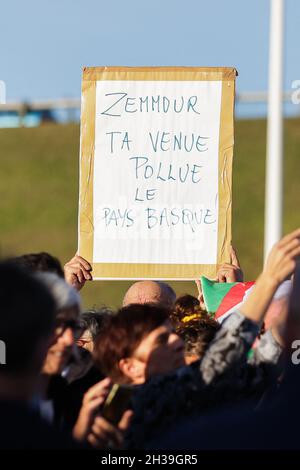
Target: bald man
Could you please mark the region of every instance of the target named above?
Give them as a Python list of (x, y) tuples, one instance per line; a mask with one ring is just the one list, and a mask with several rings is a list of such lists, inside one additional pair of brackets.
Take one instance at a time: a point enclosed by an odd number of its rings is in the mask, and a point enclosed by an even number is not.
[(140, 281), (133, 284), (127, 291), (124, 297), (123, 302), (123, 306), (126, 306), (130, 304), (142, 304), (151, 303), (158, 304), (167, 308), (172, 308), (174, 305), (176, 299), (176, 295), (173, 289), (166, 283), (158, 281), (152, 281)]

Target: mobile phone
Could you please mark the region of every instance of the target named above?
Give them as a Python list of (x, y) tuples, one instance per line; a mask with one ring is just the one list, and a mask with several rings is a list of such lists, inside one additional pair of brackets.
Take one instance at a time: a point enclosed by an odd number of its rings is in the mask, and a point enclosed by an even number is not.
[(123, 414), (129, 407), (130, 401), (134, 390), (132, 386), (124, 385), (114, 384), (109, 393), (101, 411), (101, 415), (112, 424), (117, 425), (121, 419)]

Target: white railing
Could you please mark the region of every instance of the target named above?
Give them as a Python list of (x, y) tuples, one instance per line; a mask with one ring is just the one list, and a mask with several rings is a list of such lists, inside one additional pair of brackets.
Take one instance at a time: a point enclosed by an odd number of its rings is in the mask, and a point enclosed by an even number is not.
[[(16, 112), (22, 114), (26, 111), (64, 110), (71, 109), (80, 109), (80, 104), (81, 102), (79, 98), (62, 98), (58, 99), (53, 99), (36, 101), (20, 102), (9, 102), (5, 104), (0, 104), (0, 111), (8, 112), (6, 111)], [(236, 98), (236, 103), (267, 103), (268, 99), (268, 93), (263, 91), (261, 92), (245, 92), (237, 93)], [(292, 91), (287, 91), (283, 93), (283, 101), (292, 103)]]
[(37, 101), (27, 102), (9, 102), (5, 104), (0, 104), (0, 111), (6, 111), (4, 112), (10, 111), (20, 113), (24, 113), (25, 110), (36, 111), (67, 109), (80, 109), (80, 99), (74, 98), (70, 98), (64, 99), (53, 99)]

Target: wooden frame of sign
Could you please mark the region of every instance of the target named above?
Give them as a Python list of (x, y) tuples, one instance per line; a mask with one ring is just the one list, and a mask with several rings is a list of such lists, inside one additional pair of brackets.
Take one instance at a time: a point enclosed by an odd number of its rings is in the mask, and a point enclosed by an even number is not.
[(218, 264), (229, 262), (231, 237), (232, 169), (234, 134), (234, 106), (236, 69), (232, 68), (168, 67), (92, 67), (83, 69), (81, 115), (80, 176), (78, 246), (79, 253), (93, 265), (93, 279), (154, 279), (191, 280), (200, 276), (215, 277)]

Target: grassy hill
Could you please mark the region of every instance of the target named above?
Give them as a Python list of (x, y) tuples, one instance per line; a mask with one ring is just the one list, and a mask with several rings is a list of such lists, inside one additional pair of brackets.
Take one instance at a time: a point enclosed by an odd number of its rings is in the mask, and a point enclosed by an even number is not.
[[(48, 124), (37, 128), (0, 129), (0, 218), (1, 222), (0, 255), (5, 256), (30, 252), (47, 251), (59, 257), (63, 263), (74, 255), (77, 245), (78, 171), (79, 147), (79, 126), (75, 124), (65, 125)], [(255, 278), (262, 265), (264, 200), (265, 150), (266, 124), (264, 120), (252, 120), (236, 122), (233, 180), (233, 242), (238, 251), (247, 280)], [(284, 231), (286, 232), (300, 225), (299, 197), (300, 191), (300, 119), (290, 119), (285, 122), (285, 172), (284, 195)], [(98, 282), (88, 284), (83, 290), (84, 306), (90, 306), (103, 303), (114, 306), (119, 304), (129, 282)], [(195, 292), (193, 283), (176, 282), (172, 284), (178, 293)]]

